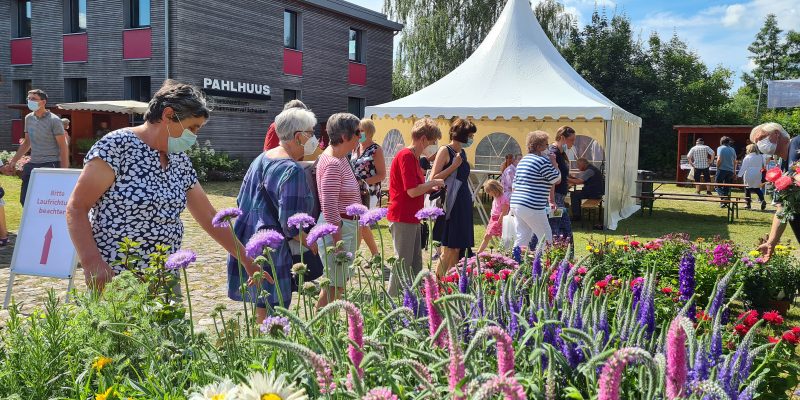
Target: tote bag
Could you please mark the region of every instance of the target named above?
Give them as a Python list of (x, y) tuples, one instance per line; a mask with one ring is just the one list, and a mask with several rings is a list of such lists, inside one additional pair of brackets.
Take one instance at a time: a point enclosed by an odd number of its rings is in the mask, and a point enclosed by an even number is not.
[(502, 230), (501, 243), (505, 249), (509, 249), (513, 248), (514, 243), (516, 239), (516, 217), (510, 213), (503, 217), (502, 224)]

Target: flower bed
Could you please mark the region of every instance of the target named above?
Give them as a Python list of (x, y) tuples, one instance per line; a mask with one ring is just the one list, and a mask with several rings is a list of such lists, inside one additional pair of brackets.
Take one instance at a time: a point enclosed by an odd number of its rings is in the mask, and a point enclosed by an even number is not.
[[(0, 334), (0, 397), (15, 395), (19, 398), (146, 399), (296, 399), (315, 398), (348, 399), (639, 398), (785, 398), (800, 373), (795, 352), (800, 339), (800, 327), (791, 327), (779, 313), (739, 308), (739, 284), (746, 268), (760, 268), (773, 262), (747, 266), (736, 245), (722, 241), (692, 242), (680, 235), (648, 243), (592, 243), (592, 256), (583, 261), (554, 259), (553, 250), (539, 254), (479, 254), (440, 279), (425, 271), (404, 283), (403, 300), (382, 295), (380, 277), (371, 277), (366, 288), (349, 290), (344, 301), (337, 301), (320, 310), (299, 309), (297, 304), (278, 309), (260, 326), (248, 322), (248, 306), (236, 317), (224, 319), (220, 309), (214, 314), (215, 330), (195, 333), (180, 300), (172, 291), (175, 278), (193, 262), (190, 252), (167, 258), (164, 248), (154, 268), (144, 275), (127, 272), (113, 281), (100, 299), (81, 294), (73, 305), (61, 305), (53, 295), (44, 309), (24, 319), (13, 308), (6, 328)], [(270, 273), (269, 254), (278, 237), (269, 232), (248, 244), (248, 251), (266, 254), (259, 260)], [(187, 285), (184, 300), (191, 314), (190, 289)], [(315, 292), (303, 292), (301, 300), (314, 301)], [(135, 243), (127, 242), (126, 252), (135, 250)], [(700, 287), (709, 279), (711, 290)]]

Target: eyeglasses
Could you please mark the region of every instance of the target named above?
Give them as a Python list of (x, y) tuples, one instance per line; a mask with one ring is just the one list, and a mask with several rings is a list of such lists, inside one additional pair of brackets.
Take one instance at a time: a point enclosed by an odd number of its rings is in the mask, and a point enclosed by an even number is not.
[(296, 131), (293, 133), (302, 133), (306, 136), (309, 137), (314, 135), (314, 131), (312, 130), (308, 130), (306, 131)]

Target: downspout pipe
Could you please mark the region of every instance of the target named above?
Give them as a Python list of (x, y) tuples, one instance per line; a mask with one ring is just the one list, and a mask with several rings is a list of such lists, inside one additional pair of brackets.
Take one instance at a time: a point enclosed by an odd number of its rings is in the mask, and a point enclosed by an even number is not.
[(164, 0), (164, 13), (165, 17), (164, 28), (164, 64), (165, 80), (170, 78), (170, 41), (169, 30), (170, 25), (169, 4), (169, 0)]

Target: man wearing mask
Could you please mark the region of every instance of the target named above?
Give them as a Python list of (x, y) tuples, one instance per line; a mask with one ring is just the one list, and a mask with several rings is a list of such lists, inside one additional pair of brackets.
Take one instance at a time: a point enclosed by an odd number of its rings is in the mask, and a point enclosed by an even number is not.
[[(790, 139), (789, 135), (781, 125), (773, 122), (770, 122), (754, 127), (751, 132), (750, 137), (751, 142), (756, 143), (758, 149), (762, 154), (773, 155), (781, 158), (785, 160), (789, 158), (789, 149)], [(776, 213), (774, 217), (767, 241), (758, 248), (764, 256), (765, 262), (768, 261), (776, 245), (778, 244), (785, 229), (786, 225), (780, 221)], [(800, 218), (797, 215), (790, 223), (796, 238), (800, 241)], [(782, 206), (778, 205), (779, 211)]]
[(28, 92), (27, 103), (30, 112), (25, 118), (24, 138), (13, 158), (3, 167), (2, 172), (8, 175), (13, 173), (14, 167), (21, 157), (30, 150), (31, 154), (29, 162), (23, 167), (22, 182), (20, 196), (20, 203), (24, 206), (27, 188), (32, 170), (36, 168), (69, 168), (68, 147), (64, 127), (60, 118), (46, 109), (48, 95), (40, 89), (34, 89)]

